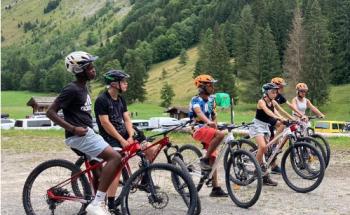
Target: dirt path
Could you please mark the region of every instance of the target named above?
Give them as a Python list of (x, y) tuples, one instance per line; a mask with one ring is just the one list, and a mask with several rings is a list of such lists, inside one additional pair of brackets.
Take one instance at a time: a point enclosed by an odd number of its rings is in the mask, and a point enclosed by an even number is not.
[[(230, 198), (225, 198), (213, 199), (208, 196), (210, 189), (205, 187), (199, 194), (202, 202), (202, 214), (242, 214), (246, 215), (253, 214), (342, 214), (350, 214), (350, 152), (338, 151), (333, 153), (332, 159), (322, 183), (315, 191), (307, 194), (302, 194), (292, 191), (284, 182), (280, 176), (272, 175), (280, 184), (276, 187), (264, 187), (261, 195), (256, 205), (249, 209), (242, 209), (235, 206)], [(17, 215), (24, 214), (21, 196), (24, 182), (30, 171), (41, 162), (49, 159), (58, 158), (66, 158), (73, 161), (77, 156), (68, 150), (56, 153), (16, 153), (5, 150), (1, 152), (2, 157), (1, 182), (1, 215)], [(223, 172), (221, 168), (221, 180), (223, 183)]]

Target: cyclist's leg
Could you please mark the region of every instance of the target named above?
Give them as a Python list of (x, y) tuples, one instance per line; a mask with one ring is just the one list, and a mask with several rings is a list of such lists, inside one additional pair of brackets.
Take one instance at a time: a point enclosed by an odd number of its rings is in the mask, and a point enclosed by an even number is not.
[(258, 150), (256, 156), (257, 160), (261, 166), (263, 163), (263, 156), (266, 152), (267, 151), (266, 142), (264, 134), (260, 134), (256, 136), (255, 135), (255, 139), (258, 146)]
[[(210, 197), (228, 197), (228, 194), (222, 190), (222, 189), (219, 183), (218, 176), (218, 172), (219, 171), (215, 170), (212, 177), (212, 183), (213, 187), (211, 193), (210, 192)], [(217, 158), (218, 152), (216, 149), (211, 155), (210, 160), (210, 165), (212, 166)]]
[(107, 192), (108, 205), (109, 209), (115, 209), (115, 205), (114, 203), (117, 191), (119, 184), (121, 174), (121, 170), (117, 175), (116, 177), (111, 184), (108, 189)]
[[(221, 142), (224, 138), (225, 136), (224, 132), (217, 130), (213, 129), (215, 130), (215, 132), (214, 136), (209, 143), (209, 146), (207, 150), (206, 157), (209, 158), (210, 158), (211, 154), (214, 153), (217, 148)], [(209, 131), (207, 132), (211, 132), (213, 131)], [(202, 142), (206, 142), (208, 141), (204, 141)]]

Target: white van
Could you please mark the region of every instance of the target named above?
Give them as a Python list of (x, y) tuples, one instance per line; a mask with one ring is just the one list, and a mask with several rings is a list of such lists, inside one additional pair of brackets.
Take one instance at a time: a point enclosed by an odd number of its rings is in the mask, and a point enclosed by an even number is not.
[(5, 118), (1, 118), (1, 129), (3, 129), (7, 130), (13, 127), (14, 127), (15, 121), (14, 119)]
[(61, 127), (57, 125), (54, 124), (54, 122), (47, 118), (30, 118), (26, 119), (20, 119), (16, 120), (14, 128), (17, 129), (44, 129), (42, 130), (51, 129), (60, 129)]
[(181, 125), (181, 121), (180, 121), (177, 119), (169, 117), (153, 117), (149, 119), (149, 128), (153, 129), (158, 128), (167, 127), (171, 127)]
[(133, 125), (137, 127), (138, 129), (142, 130), (146, 130), (150, 129), (149, 125), (149, 121), (148, 120), (136, 119), (135, 120), (131, 120)]

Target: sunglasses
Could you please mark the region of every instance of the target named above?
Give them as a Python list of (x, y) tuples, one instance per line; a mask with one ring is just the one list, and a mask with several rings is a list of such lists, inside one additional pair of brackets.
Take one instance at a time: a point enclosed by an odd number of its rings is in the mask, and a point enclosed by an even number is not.
[(305, 90), (299, 90), (300, 93), (307, 93), (309, 91)]

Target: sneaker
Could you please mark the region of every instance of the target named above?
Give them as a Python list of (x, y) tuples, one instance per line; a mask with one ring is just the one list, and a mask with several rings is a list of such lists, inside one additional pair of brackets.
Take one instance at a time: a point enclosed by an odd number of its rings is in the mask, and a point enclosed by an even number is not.
[(278, 183), (272, 180), (268, 174), (267, 176), (263, 176), (263, 184), (267, 186), (277, 186), (278, 184)]
[(213, 187), (213, 188), (209, 196), (212, 197), (228, 197), (228, 194), (223, 191), (221, 187)]
[(281, 169), (277, 164), (275, 167), (271, 169), (271, 173), (274, 174), (281, 174)]
[(96, 205), (90, 204), (89, 204), (86, 209), (87, 215), (111, 215), (111, 214), (108, 209), (108, 208), (105, 203), (104, 201), (101, 202)]
[(203, 171), (210, 171), (212, 168), (209, 163), (209, 158), (201, 158), (200, 161), (200, 166)]

